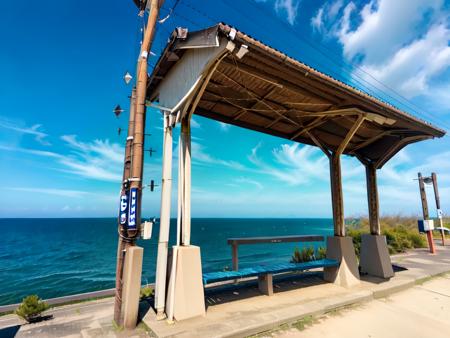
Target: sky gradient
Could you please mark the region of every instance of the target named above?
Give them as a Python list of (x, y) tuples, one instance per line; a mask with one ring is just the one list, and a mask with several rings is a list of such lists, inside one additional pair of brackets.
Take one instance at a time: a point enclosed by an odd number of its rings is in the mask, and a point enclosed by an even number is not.
[[(126, 131), (118, 136), (117, 128), (126, 129), (131, 86), (124, 83), (122, 77), (127, 70), (134, 75), (142, 21), (132, 1), (110, 0), (106, 8), (98, 1), (63, 1), (56, 7), (53, 1), (4, 1), (0, 3), (0, 67), (2, 78), (0, 85), (0, 174), (4, 181), (0, 190), (0, 217), (110, 217), (117, 215)], [(171, 31), (179, 25), (193, 31), (223, 21), (277, 49), (326, 73), (448, 130), (450, 125), (450, 2), (441, 0), (375, 0), (371, 1), (253, 0), (236, 1), (226, 0), (211, 1), (181, 0), (171, 15), (158, 28), (149, 64), (154, 65)], [(192, 124), (193, 144), (192, 217), (331, 217), (331, 202), (328, 161), (319, 149), (194, 116)], [(450, 140), (446, 137), (408, 146), (387, 163), (378, 174), (381, 214), (420, 215), (420, 200), (416, 177), (419, 170), (425, 175), (437, 172), (443, 212), (450, 214)], [(345, 209), (345, 216), (358, 216), (368, 214), (364, 168), (356, 159), (344, 156), (342, 160)], [(152, 157), (145, 155), (145, 183), (161, 181), (162, 118), (158, 111), (150, 109), (148, 113), (146, 147), (157, 151)], [(144, 190), (143, 216), (159, 216), (160, 188), (154, 191)], [(166, 0), (160, 17), (168, 15), (175, 1)], [(117, 119), (111, 111), (119, 103), (126, 111)], [(435, 214), (432, 190), (428, 189), (431, 216)], [(176, 182), (174, 182), (172, 214), (176, 212)], [(180, 130), (175, 130), (175, 141)]]

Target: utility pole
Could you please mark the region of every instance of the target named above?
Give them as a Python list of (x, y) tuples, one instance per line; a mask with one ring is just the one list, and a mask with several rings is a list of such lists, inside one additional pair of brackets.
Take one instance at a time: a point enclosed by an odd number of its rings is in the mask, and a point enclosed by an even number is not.
[(441, 209), (439, 193), (438, 190), (437, 177), (436, 173), (432, 173), (431, 175), (433, 184), (435, 199), (437, 211), (437, 215), (439, 220), (441, 236), (442, 240), (442, 245), (445, 246), (445, 235), (443, 226), (442, 213)]
[[(424, 222), (429, 219), (429, 215), (428, 206), (426, 195), (424, 177), (420, 174), (422, 173), (418, 173), (419, 188), (420, 190), (422, 205), (423, 216)], [(429, 231), (426, 231), (428, 241), (430, 252), (434, 254), (435, 252), (435, 248), (433, 238), (432, 231), (428, 230)]]
[[(127, 142), (126, 147), (124, 165), (124, 172), (122, 185), (120, 202), (119, 229), (119, 240), (117, 256), (116, 277), (116, 285), (114, 315), (114, 319), (117, 324), (121, 325), (122, 321), (122, 286), (123, 264), (127, 248), (135, 244), (137, 238), (140, 225), (141, 215), (141, 206), (143, 171), (143, 150), (145, 134), (145, 118), (146, 108), (145, 104), (148, 78), (148, 65), (147, 61), (155, 33), (155, 28), (163, 0), (151, 0), (150, 10), (137, 64), (137, 77), (136, 86), (133, 90), (132, 101), (130, 113)], [(145, 9), (147, 1), (140, 1), (140, 10)]]

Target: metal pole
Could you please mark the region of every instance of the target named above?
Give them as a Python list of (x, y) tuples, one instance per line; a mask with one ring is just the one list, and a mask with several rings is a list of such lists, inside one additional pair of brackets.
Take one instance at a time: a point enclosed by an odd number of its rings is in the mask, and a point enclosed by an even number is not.
[(156, 271), (155, 292), (155, 307), (157, 311), (157, 319), (164, 319), (165, 317), (164, 313), (166, 297), (165, 298), (166, 288), (167, 266), (169, 233), (170, 227), (171, 191), (172, 185), (172, 152), (173, 142), (171, 118), (168, 112), (164, 112), (164, 130), (163, 153), (162, 186), (161, 199), (160, 226)]
[(183, 200), (182, 209), (182, 245), (186, 246), (190, 245), (191, 225), (191, 141), (190, 120), (191, 116), (189, 114), (182, 119), (181, 133), (183, 134), (181, 146), (183, 150), (183, 191), (182, 202)]
[[(424, 221), (429, 219), (428, 205), (427, 203), (425, 187), (424, 181), (422, 176), (421, 173), (418, 173), (419, 188), (420, 190), (422, 205), (423, 217)], [(431, 253), (435, 253), (434, 241), (433, 240), (432, 231), (426, 231), (427, 239), (428, 239), (429, 247)]]
[(432, 177), (434, 192), (436, 204), (437, 211), (438, 215), (437, 215), (439, 220), (441, 231), (442, 245), (445, 246), (445, 236), (441, 211), (440, 199), (439, 194), (437, 181), (437, 177), (436, 173), (432, 173), (431, 175)]
[[(131, 134), (132, 138), (128, 137), (127, 144), (129, 140), (133, 143), (130, 147), (130, 161), (125, 160), (124, 167), (124, 178), (123, 187), (128, 188), (128, 183), (131, 182), (129, 189), (137, 194), (137, 196), (131, 197), (136, 199), (134, 203), (135, 210), (132, 219), (130, 211), (127, 223), (126, 236), (120, 234), (119, 240), (116, 271), (116, 292), (114, 312), (114, 319), (119, 326), (122, 322), (121, 310), (122, 304), (122, 285), (123, 263), (127, 247), (134, 245), (134, 241), (137, 236), (140, 224), (141, 208), (141, 201), (143, 162), (143, 149), (145, 129), (145, 115), (146, 109), (145, 102), (147, 87), (148, 76), (147, 71), (148, 67), (147, 60), (153, 40), (155, 32), (155, 28), (160, 8), (164, 1), (162, 0), (152, 0), (147, 23), (147, 29), (145, 30), (137, 66), (137, 80), (135, 92), (135, 110), (133, 118), (133, 129)], [(129, 242), (124, 242), (123, 237), (130, 238)], [(129, 169), (125, 168), (129, 162)], [(128, 201), (130, 208), (132, 202)], [(131, 120), (131, 110), (130, 112), (130, 122)], [(125, 176), (126, 171), (128, 175)]]

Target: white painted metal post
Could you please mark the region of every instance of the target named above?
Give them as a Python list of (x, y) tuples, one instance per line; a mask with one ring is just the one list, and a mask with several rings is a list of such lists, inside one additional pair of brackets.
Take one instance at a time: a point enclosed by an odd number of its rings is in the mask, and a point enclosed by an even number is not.
[(186, 115), (182, 120), (181, 133), (183, 135), (182, 140), (183, 165), (183, 169), (184, 173), (183, 178), (183, 194), (182, 199), (183, 203), (182, 208), (182, 245), (186, 246), (190, 245), (191, 219), (191, 142), (190, 119), (190, 115)]
[(167, 271), (168, 246), (170, 226), (171, 193), (172, 183), (172, 151), (173, 143), (171, 119), (169, 112), (164, 112), (164, 130), (163, 151), (161, 205), (160, 220), (160, 227), (156, 270), (155, 293), (155, 307), (157, 311), (157, 319), (164, 319), (165, 300)]

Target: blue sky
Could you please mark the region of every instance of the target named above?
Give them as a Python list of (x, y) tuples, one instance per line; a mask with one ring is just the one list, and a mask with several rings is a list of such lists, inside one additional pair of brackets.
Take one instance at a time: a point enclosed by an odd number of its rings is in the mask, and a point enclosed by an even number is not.
[[(81, 1), (49, 1), (1, 1), (0, 6), (0, 72), (0, 175), (3, 179), (0, 201), (0, 217), (87, 217), (116, 216), (125, 138), (125, 133), (118, 137), (117, 128), (126, 128), (130, 88), (121, 79), (126, 70), (134, 73), (141, 21), (131, 0), (112, 0), (103, 8), (101, 2)], [(223, 21), (302, 61), (447, 129), (450, 125), (450, 2), (440, 0), (383, 0), (363, 1), (275, 0), (213, 1), (181, 0), (170, 17), (159, 26), (149, 64), (155, 63), (170, 31), (179, 25), (195, 30)], [(193, 194), (192, 209), (194, 217), (331, 217), (328, 162), (318, 149), (222, 124), (199, 117), (193, 117)], [(388, 163), (379, 174), (380, 205), (382, 214), (420, 214), (420, 205), (416, 177), (418, 171), (428, 174), (437, 171), (444, 213), (450, 213), (450, 137), (409, 146)], [(367, 214), (364, 168), (353, 158), (343, 157), (345, 216), (357, 216)], [(145, 180), (161, 181), (162, 122), (159, 111), (149, 110), (147, 120), (147, 146), (158, 150), (153, 157), (145, 156)], [(158, 187), (155, 192), (144, 190), (144, 216), (159, 216), (160, 191)], [(118, 120), (111, 111), (117, 103), (127, 110)], [(175, 1), (166, 0), (161, 16), (167, 16)], [(435, 213), (432, 191), (428, 189), (431, 213)], [(172, 211), (176, 211), (175, 188)]]

